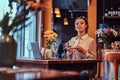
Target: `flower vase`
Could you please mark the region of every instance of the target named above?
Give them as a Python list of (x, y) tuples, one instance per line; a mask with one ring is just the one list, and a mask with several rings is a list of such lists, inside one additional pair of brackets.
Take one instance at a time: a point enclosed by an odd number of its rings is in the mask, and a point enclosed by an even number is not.
[(43, 60), (44, 59), (46, 59), (46, 48), (42, 47), (41, 50)]
[(17, 48), (17, 44), (13, 37), (8, 35), (2, 35), (1, 39), (0, 40), (0, 66), (3, 67), (12, 67), (16, 62), (16, 56)]
[(105, 49), (109, 49), (110, 48), (110, 44), (104, 43), (104, 47)]
[(48, 59), (52, 59), (52, 49), (46, 49), (46, 58)]

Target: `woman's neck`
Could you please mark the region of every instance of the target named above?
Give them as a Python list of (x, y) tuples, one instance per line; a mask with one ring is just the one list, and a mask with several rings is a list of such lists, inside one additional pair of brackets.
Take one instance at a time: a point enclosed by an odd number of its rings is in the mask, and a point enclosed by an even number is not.
[(87, 33), (83, 32), (79, 32), (78, 35), (78, 37), (81, 37), (85, 35)]

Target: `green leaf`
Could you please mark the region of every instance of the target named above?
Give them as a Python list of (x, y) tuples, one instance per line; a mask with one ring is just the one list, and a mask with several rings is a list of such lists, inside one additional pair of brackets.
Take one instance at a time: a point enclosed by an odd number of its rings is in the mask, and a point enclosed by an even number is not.
[[(2, 29), (2, 33), (5, 34), (3, 33), (8, 34), (9, 34), (10, 30), (11, 31), (14, 27), (15, 29), (13, 33), (22, 29), (26, 27), (27, 25), (22, 26), (22, 25), (21, 24), (25, 23), (25, 21), (26, 21), (31, 18), (26, 16), (28, 15), (28, 14), (30, 10), (30, 8), (28, 8), (26, 9), (25, 5), (27, 4), (23, 2), (24, 3), (20, 2), (22, 3), (17, 7), (17, 12), (15, 17), (10, 25), (9, 24), (10, 18), (9, 13), (6, 14), (0, 22), (0, 26)], [(21, 25), (21, 27), (20, 28), (16, 28), (20, 25)]]
[(9, 25), (8, 26), (9, 20), (10, 18), (8, 12), (3, 18), (1, 22), (0, 20), (0, 26), (2, 29), (2, 33), (8, 33), (8, 29)]
[(13, 33), (17, 32), (17, 31), (21, 30), (31, 24), (33, 22), (29, 22), (27, 25), (23, 25), (23, 27), (21, 24), (20, 28), (16, 28)]

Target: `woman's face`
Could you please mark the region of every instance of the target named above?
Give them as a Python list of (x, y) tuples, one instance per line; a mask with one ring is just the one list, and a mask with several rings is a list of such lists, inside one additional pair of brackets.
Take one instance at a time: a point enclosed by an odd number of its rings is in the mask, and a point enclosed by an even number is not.
[(75, 22), (75, 30), (79, 32), (86, 32), (87, 25), (86, 24), (84, 20), (85, 19), (77, 19)]

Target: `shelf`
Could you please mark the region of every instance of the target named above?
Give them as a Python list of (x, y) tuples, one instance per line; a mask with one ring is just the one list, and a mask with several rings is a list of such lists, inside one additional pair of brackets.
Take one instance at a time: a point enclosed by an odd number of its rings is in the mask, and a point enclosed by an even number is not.
[(104, 18), (112, 19), (113, 17), (113, 19), (116, 18), (116, 19), (120, 18), (120, 16), (104, 16)]

